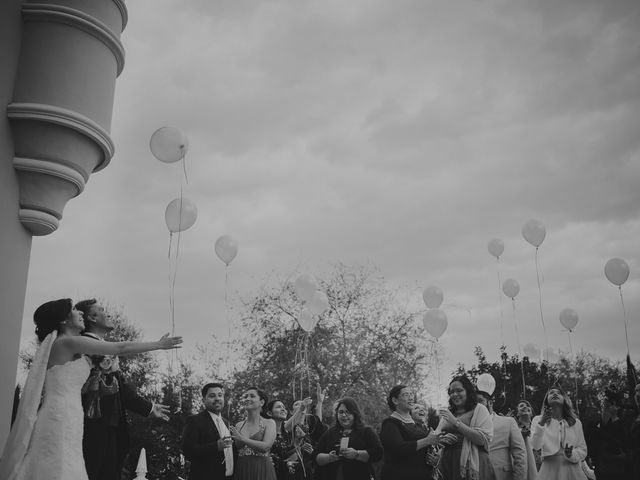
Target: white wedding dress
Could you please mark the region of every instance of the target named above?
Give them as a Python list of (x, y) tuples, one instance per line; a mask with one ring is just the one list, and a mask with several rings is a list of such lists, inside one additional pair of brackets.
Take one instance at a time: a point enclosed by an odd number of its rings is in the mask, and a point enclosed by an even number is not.
[(47, 370), (44, 383), (44, 400), (38, 412), (30, 442), (25, 455), (16, 473), (15, 479), (26, 480), (38, 480), (42, 479), (53, 480), (82, 480), (87, 479), (82, 450), (83, 424), (83, 409), (81, 401), (81, 389), (90, 372), (90, 365), (85, 356), (61, 365), (54, 365)]

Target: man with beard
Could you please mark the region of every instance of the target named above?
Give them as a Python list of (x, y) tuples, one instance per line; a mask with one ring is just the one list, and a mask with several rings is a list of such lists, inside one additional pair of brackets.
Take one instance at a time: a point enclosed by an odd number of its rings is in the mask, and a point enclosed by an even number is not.
[(224, 386), (219, 383), (208, 383), (202, 389), (202, 399), (205, 409), (198, 414), (188, 418), (182, 435), (182, 450), (185, 458), (191, 462), (188, 480), (221, 480), (231, 478), (233, 474), (235, 457), (236, 454), (228, 427), (228, 423), (223, 419), (221, 414), (225, 405), (224, 394)]
[[(106, 356), (92, 356), (93, 367), (89, 376), (82, 389), (82, 401), (85, 416), (84, 420), (83, 451), (86, 468), (89, 480), (120, 480), (125, 458), (129, 450), (129, 439), (126, 414), (127, 410), (146, 416), (167, 420), (168, 407), (150, 402), (138, 395), (134, 386), (126, 382), (118, 367), (118, 357)], [(74, 307), (83, 313), (85, 325), (82, 335), (102, 342), (106, 335), (114, 329), (113, 319), (94, 298), (78, 302)]]

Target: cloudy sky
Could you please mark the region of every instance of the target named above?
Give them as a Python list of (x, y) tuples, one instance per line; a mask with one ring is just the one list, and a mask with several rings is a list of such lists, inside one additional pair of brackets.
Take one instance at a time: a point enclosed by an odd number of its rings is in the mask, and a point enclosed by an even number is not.
[(543, 312), (551, 347), (568, 350), (567, 337), (557, 319), (561, 308), (574, 307), (580, 317), (572, 345), (620, 360), (626, 350), (622, 309), (618, 290), (604, 278), (603, 267), (608, 258), (621, 257), (631, 266), (631, 276), (623, 287), (632, 356), (640, 360), (640, 249), (640, 4), (634, 0), (393, 0), (183, 0), (128, 1), (129, 22), (122, 38), (127, 54), (125, 69), (117, 82), (112, 131), (117, 151), (108, 168), (92, 176), (84, 193), (67, 204), (59, 231), (47, 237), (34, 239), (23, 326), (23, 341), (32, 336), (31, 314), (40, 303), (53, 298), (98, 296), (124, 308), (124, 313), (152, 339), (170, 329), (168, 235), (164, 219), (165, 206), (181, 192), (182, 166), (155, 161), (149, 150), (150, 135), (165, 124), (181, 129), (190, 139), (184, 195), (198, 204), (197, 224), (182, 234), (175, 291), (176, 330), (184, 336), (187, 349), (224, 327), (225, 271), (212, 246), (221, 234), (236, 237), (241, 251), (229, 268), (230, 300), (249, 297), (266, 282), (279, 282), (307, 271), (321, 278), (335, 262), (376, 264), (389, 283), (406, 291), (413, 309), (422, 309), (421, 291), (430, 284), (443, 289), (450, 326), (441, 340), (447, 351), (447, 371), (458, 361), (471, 363), (473, 345), (482, 345), (493, 360), (501, 336), (515, 349), (512, 305), (504, 295), (500, 308), (496, 261), (487, 251), (487, 241), (496, 236), (506, 244), (499, 268), (502, 279), (516, 278), (522, 289), (515, 302), (521, 342), (544, 345), (534, 251), (521, 235), (522, 225), (532, 217), (544, 223), (548, 234), (539, 251)]

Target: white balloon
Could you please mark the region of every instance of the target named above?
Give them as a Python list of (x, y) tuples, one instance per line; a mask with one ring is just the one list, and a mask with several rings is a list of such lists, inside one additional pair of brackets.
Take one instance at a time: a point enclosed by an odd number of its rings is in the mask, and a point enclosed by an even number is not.
[(504, 294), (509, 298), (514, 299), (518, 294), (520, 290), (519, 283), (514, 279), (508, 279), (503, 282), (503, 286), (502, 286)]
[(318, 316), (314, 314), (308, 309), (304, 308), (301, 313), (298, 322), (301, 328), (306, 332), (311, 332), (315, 327), (318, 321)]
[(229, 265), (237, 255), (239, 248), (238, 243), (235, 239), (228, 235), (222, 235), (216, 240), (215, 245), (215, 252), (218, 257), (227, 265)]
[(539, 348), (535, 345), (531, 343), (528, 343), (524, 345), (523, 349), (524, 355), (530, 358), (531, 359), (539, 359), (540, 357), (541, 352)]
[(423, 292), (423, 298), (425, 305), (429, 308), (439, 308), (443, 301), (443, 292), (439, 287), (435, 286), (430, 286), (425, 288)]
[(491, 374), (487, 373), (482, 373), (484, 374), (479, 375), (477, 381), (477, 390), (484, 392), (490, 395), (492, 395), (494, 391), (496, 386), (496, 382), (494, 378)]
[(305, 302), (309, 302), (318, 288), (317, 280), (311, 275), (306, 273), (301, 275), (296, 279), (294, 284), (294, 288), (296, 295), (300, 301)]
[(165, 163), (173, 163), (182, 159), (185, 155), (188, 149), (188, 140), (185, 134), (176, 128), (172, 127), (162, 127), (155, 131), (151, 137), (150, 142), (150, 148), (153, 155), (159, 160)]
[(522, 228), (522, 234), (526, 241), (537, 248), (542, 244), (546, 236), (546, 229), (543, 223), (535, 219), (531, 219), (525, 223), (525, 224)]
[(433, 308), (428, 310), (424, 315), (423, 319), (423, 323), (424, 327), (431, 336), (438, 338), (446, 331), (448, 325), (448, 321), (446, 313), (442, 310), (438, 308)]
[(319, 290), (316, 290), (306, 306), (311, 312), (315, 314), (320, 315), (326, 311), (329, 307), (329, 301), (327, 295), (323, 292)]
[(491, 240), (490, 240), (487, 247), (490, 254), (497, 258), (499, 258), (502, 254), (504, 251), (504, 243), (501, 239), (495, 238)]
[(577, 312), (570, 308), (565, 308), (560, 312), (559, 316), (559, 320), (562, 326), (571, 332), (575, 327), (578, 323), (579, 318)]
[(629, 266), (625, 260), (618, 258), (612, 258), (605, 264), (604, 271), (605, 275), (610, 282), (617, 286), (623, 285), (627, 280), (629, 276), (630, 272)]
[(195, 203), (185, 197), (172, 200), (167, 206), (165, 212), (165, 219), (167, 227), (171, 233), (180, 232), (186, 230), (192, 226), (196, 222), (198, 212)]

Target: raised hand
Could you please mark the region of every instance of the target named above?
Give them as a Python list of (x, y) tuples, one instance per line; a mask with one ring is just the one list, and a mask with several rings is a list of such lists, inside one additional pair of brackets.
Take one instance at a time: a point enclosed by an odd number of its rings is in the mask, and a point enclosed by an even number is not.
[(181, 336), (169, 337), (169, 333), (164, 334), (158, 342), (158, 349), (165, 350), (170, 349), (181, 348), (180, 345), (183, 341)]
[(565, 457), (569, 459), (570, 457), (571, 459), (573, 448), (575, 447), (568, 445), (570, 444), (566, 444), (564, 447), (563, 452)]
[(151, 411), (148, 417), (154, 418), (158, 418), (168, 422), (169, 419), (168, 415), (170, 412), (170, 407), (161, 404), (154, 403)]
[(543, 412), (539, 421), (539, 425), (543, 426), (548, 423), (551, 418), (551, 409), (546, 407), (543, 411)]
[(443, 418), (452, 425), (455, 425), (457, 418), (452, 414), (450, 410), (446, 409), (440, 409), (439, 412), (440, 417)]
[(325, 394), (322, 389), (319, 382), (318, 384), (317, 382), (316, 389), (317, 404), (321, 404), (323, 403), (325, 398)]

